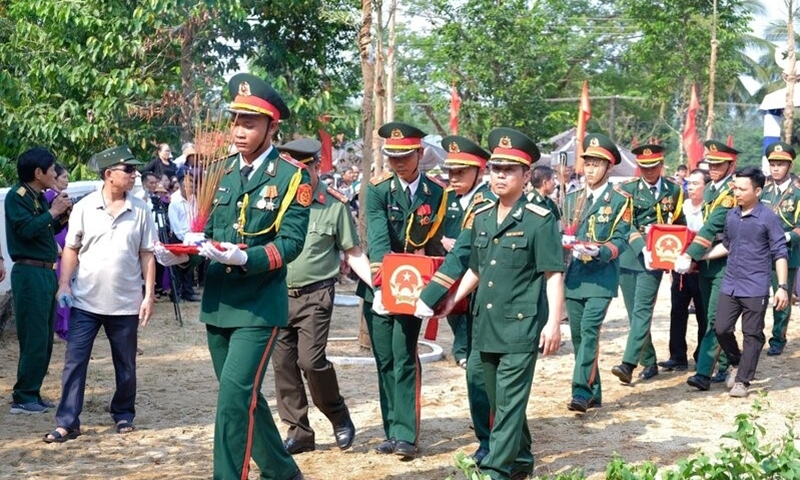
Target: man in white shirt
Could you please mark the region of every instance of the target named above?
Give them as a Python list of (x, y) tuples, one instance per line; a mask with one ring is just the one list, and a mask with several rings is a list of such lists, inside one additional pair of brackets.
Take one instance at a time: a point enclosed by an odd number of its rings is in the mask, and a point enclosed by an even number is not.
[[(197, 207), (195, 193), (195, 187), (200, 174), (198, 169), (185, 166), (178, 169), (176, 176), (180, 189), (171, 194), (168, 210), (168, 218), (173, 237), (177, 239), (177, 243), (183, 243), (186, 234), (191, 231), (191, 225), (196, 216)], [(193, 289), (194, 269), (191, 262), (187, 264), (171, 267), (175, 269), (175, 276), (178, 284), (174, 286), (175, 294), (184, 300), (190, 302), (200, 301)]]

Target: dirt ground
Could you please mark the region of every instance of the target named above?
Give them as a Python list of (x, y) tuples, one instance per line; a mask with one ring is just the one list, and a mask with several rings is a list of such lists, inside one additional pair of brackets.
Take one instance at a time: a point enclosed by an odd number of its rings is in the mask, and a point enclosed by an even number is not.
[[(140, 333), (141, 355), (138, 360), (137, 432), (118, 436), (105, 409), (113, 391), (113, 369), (107, 342), (101, 331), (89, 369), (85, 406), (82, 416), (84, 436), (68, 443), (47, 445), (40, 438), (54, 426), (53, 413), (36, 416), (13, 416), (8, 413), (18, 354), (16, 337), (7, 334), (0, 348), (0, 394), (5, 401), (0, 411), (0, 478), (41, 479), (59, 477), (74, 479), (205, 479), (211, 476), (214, 415), (217, 387), (206, 346), (203, 326), (197, 321), (198, 304), (183, 304), (184, 327), (178, 327), (170, 302), (158, 302), (155, 317)], [(579, 417), (566, 409), (574, 357), (566, 325), (562, 327), (562, 338), (566, 343), (557, 354), (538, 361), (528, 413), (538, 476), (584, 468), (591, 479), (603, 478), (606, 464), (617, 451), (629, 462), (652, 461), (661, 466), (673, 465), (699, 448), (713, 452), (722, 434), (731, 430), (735, 415), (748, 411), (755, 395), (747, 399), (731, 399), (722, 385), (715, 384), (710, 392), (699, 392), (684, 383), (693, 372), (663, 372), (650, 381), (623, 386), (609, 372), (621, 360), (628, 328), (622, 299), (614, 300), (602, 332), (600, 368), (604, 383), (604, 406)], [(449, 357), (423, 366), (421, 458), (406, 462), (373, 453), (372, 448), (383, 439), (374, 366), (344, 365), (336, 367), (340, 383), (358, 431), (353, 448), (343, 453), (336, 448), (328, 422), (313, 406), (309, 415), (317, 434), (317, 451), (295, 456), (307, 479), (398, 480), (440, 480), (454, 473), (454, 453), (472, 453), (477, 446), (470, 425), (463, 372)], [(789, 326), (790, 343), (781, 357), (762, 356), (754, 387), (769, 392), (762, 422), (772, 437), (784, 433), (785, 414), (800, 411), (800, 328), (796, 320)], [(669, 285), (665, 280), (655, 315), (654, 339), (661, 360), (666, 359), (669, 324)], [(57, 343), (42, 394), (55, 402), (59, 398), (65, 343)], [(332, 337), (355, 337), (358, 329), (357, 307), (335, 307)], [(453, 339), (445, 321), (440, 323), (438, 344), (448, 353)], [(276, 417), (273, 376), (271, 369), (262, 387)], [(258, 478), (258, 469), (252, 464), (250, 479)], [(767, 318), (767, 329), (771, 328), (771, 312)], [(347, 345), (332, 348), (351, 350)], [(340, 294), (352, 289), (340, 287)]]

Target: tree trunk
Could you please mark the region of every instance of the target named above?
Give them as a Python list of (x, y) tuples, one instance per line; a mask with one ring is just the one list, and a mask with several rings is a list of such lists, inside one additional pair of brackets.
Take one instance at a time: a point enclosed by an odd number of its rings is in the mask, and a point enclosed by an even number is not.
[(193, 121), (195, 102), (196, 104), (192, 87), (192, 80), (194, 72), (192, 61), (192, 54), (195, 31), (195, 17), (189, 17), (182, 26), (180, 34), (181, 44), (180, 72), (181, 90), (180, 118), (179, 119), (181, 143), (191, 142), (194, 136), (193, 129)]
[(717, 0), (713, 0), (712, 32), (710, 61), (709, 68), (709, 81), (708, 114), (706, 122), (706, 140), (712, 139), (713, 133), (713, 126), (715, 119), (714, 103), (715, 91), (715, 80), (718, 42), (717, 37)]
[(784, 112), (784, 142), (791, 144), (791, 140), (793, 131), (794, 107), (794, 90), (797, 76), (796, 75), (795, 36), (793, 25), (793, 0), (787, 0), (788, 14), (787, 28), (788, 30), (788, 40), (787, 44), (788, 54), (785, 69), (783, 73), (784, 78), (787, 84), (786, 105)]
[[(364, 95), (362, 103), (362, 130), (363, 134), (362, 163), (363, 180), (360, 187), (359, 196), (359, 236), (366, 251), (366, 234), (365, 205), (366, 187), (371, 177), (370, 168), (373, 164), (373, 133), (374, 129), (373, 106), (374, 84), (374, 65), (370, 56), (372, 20), (372, 0), (362, 0), (362, 21), (358, 37), (358, 44), (360, 55), (364, 88)], [(365, 320), (362, 314), (359, 335), (359, 346), (363, 348), (370, 348), (370, 342)]]
[(397, 5), (397, 0), (391, 0), (390, 4), (389, 19), (388, 45), (387, 50), (387, 61), (388, 67), (386, 77), (386, 98), (385, 121), (393, 121), (395, 114), (394, 86), (396, 65), (395, 56), (395, 47), (396, 43), (395, 24)]

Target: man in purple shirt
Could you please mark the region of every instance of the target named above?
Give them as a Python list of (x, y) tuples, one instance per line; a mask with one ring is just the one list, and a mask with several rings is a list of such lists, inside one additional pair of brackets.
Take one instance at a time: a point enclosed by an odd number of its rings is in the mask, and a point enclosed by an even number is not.
[[(745, 167), (736, 172), (733, 192), (738, 205), (727, 213), (722, 242), (707, 253), (709, 258), (716, 258), (728, 254), (727, 268), (721, 284), (715, 328), (717, 338), (729, 361), (728, 377), (726, 383), (732, 397), (747, 397), (750, 383), (754, 377), (760, 353), (765, 342), (764, 329), (764, 319), (768, 304), (772, 265), (774, 261), (779, 285), (774, 298), (775, 308), (780, 311), (788, 305), (788, 272), (786, 240), (778, 217), (772, 210), (760, 203), (759, 198), (765, 183), (765, 176), (759, 168)], [(735, 326), (740, 315), (742, 319), (743, 347), (741, 351), (734, 334)]]

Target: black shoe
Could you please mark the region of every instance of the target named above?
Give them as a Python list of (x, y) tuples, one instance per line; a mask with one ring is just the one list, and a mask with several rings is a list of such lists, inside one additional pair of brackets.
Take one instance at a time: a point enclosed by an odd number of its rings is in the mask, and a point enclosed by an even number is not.
[(415, 445), (411, 443), (402, 440), (396, 442), (394, 453), (401, 456), (405, 459), (413, 459), (417, 457), (418, 451)]
[(302, 472), (298, 470), (297, 474), (293, 477), (292, 478), (291, 480), (305, 480), (305, 478), (302, 473)]
[(659, 374), (658, 366), (654, 364), (644, 368), (640, 373), (638, 377), (643, 380), (647, 380)]
[(377, 453), (384, 454), (391, 454), (395, 452), (396, 444), (396, 440), (392, 438), (384, 441), (377, 445), (374, 449)]
[(191, 302), (199, 302), (200, 300), (200, 298), (198, 296), (194, 295), (186, 295), (181, 297), (184, 301)]
[(710, 378), (711, 383), (723, 383), (727, 381), (727, 370), (722, 370), (724, 371), (718, 371), (715, 375)]
[(532, 472), (523, 471), (519, 470), (512, 470), (510, 473), (510, 480), (524, 480), (529, 479), (532, 473)]
[(355, 434), (355, 427), (349, 415), (342, 424), (334, 427), (334, 436), (338, 447), (342, 450), (346, 450), (352, 446)]
[(482, 460), (489, 454), (490, 450), (486, 448), (480, 447), (479, 447), (471, 456), (478, 466), (480, 466)]
[(315, 444), (307, 442), (299, 442), (291, 438), (287, 438), (289, 439), (284, 440), (284, 446), (287, 452), (292, 455), (297, 454), (314, 451), (315, 449)]
[(602, 403), (599, 401), (594, 400), (596, 399), (589, 399), (589, 401), (587, 403), (588, 408), (602, 408)]
[(620, 379), (621, 382), (627, 384), (631, 383), (634, 367), (627, 363), (623, 363), (612, 368), (611, 373)]
[(576, 411), (584, 413), (588, 410), (589, 406), (588, 401), (581, 397), (575, 397), (572, 398), (568, 405), (568, 410), (572, 411)]
[(687, 379), (687, 384), (698, 389), (702, 391), (708, 391), (710, 388), (711, 380), (708, 376), (697, 374), (692, 376)]
[(774, 346), (770, 346), (766, 354), (769, 356), (778, 356), (782, 354), (783, 348), (784, 347), (779, 347), (772, 345)]
[(673, 359), (668, 360), (663, 362), (658, 362), (658, 366), (659, 366), (667, 370), (680, 371), (688, 371), (688, 362), (684, 361), (685, 362), (680, 362)]

